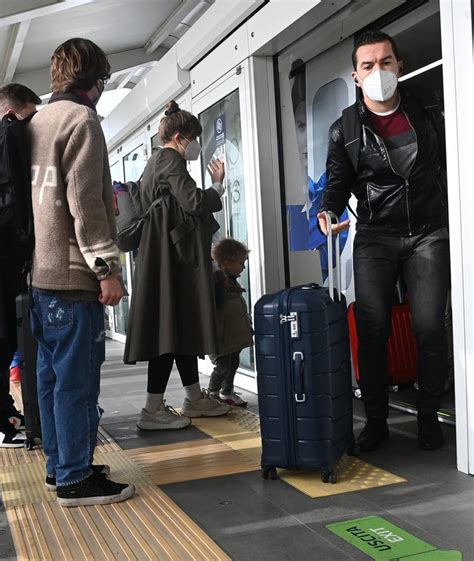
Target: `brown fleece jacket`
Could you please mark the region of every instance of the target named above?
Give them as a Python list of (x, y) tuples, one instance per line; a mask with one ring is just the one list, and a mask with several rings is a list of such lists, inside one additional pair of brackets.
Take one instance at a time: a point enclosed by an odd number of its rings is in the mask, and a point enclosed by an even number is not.
[(119, 272), (119, 252), (114, 241), (116, 236), (113, 197), (106, 144), (97, 115), (93, 109), (72, 101), (62, 100), (50, 104), (34, 115), (27, 129), (31, 146), (33, 211), (36, 242), (33, 269), (33, 286), (40, 289), (66, 291), (79, 290), (99, 292), (99, 281), (111, 273)]

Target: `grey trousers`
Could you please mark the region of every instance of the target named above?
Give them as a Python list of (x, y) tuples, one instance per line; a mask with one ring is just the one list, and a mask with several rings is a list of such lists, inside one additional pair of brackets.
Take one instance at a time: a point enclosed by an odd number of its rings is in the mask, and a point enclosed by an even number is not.
[(240, 362), (239, 352), (230, 354), (216, 357), (217, 356), (209, 356), (214, 365), (214, 369), (211, 375), (209, 386), (209, 391), (213, 392), (217, 392), (221, 390), (223, 394), (228, 394), (232, 393), (235, 374)]

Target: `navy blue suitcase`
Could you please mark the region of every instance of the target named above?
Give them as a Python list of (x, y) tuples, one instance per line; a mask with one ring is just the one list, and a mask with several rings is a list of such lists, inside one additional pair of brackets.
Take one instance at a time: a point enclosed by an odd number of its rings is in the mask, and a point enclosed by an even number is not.
[(340, 259), (336, 258), (339, 291), (335, 291), (332, 279), (329, 289), (313, 284), (285, 289), (275, 294), (263, 296), (255, 305), (254, 316), (257, 377), (262, 446), (262, 478), (276, 478), (276, 468), (320, 470), (322, 481), (334, 483), (338, 480), (334, 467), (345, 452), (354, 453), (351, 364), (345, 296), (340, 295)]

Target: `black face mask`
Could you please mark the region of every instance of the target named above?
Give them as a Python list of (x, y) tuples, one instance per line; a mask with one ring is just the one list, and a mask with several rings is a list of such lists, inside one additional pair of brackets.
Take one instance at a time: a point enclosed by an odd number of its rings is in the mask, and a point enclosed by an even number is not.
[[(104, 80), (100, 79), (96, 81), (96, 87), (98, 94), (98, 95), (93, 102), (96, 106), (103, 93), (105, 89), (105, 84)], [(102, 83), (101, 84), (101, 87), (99, 87), (98, 82)]]

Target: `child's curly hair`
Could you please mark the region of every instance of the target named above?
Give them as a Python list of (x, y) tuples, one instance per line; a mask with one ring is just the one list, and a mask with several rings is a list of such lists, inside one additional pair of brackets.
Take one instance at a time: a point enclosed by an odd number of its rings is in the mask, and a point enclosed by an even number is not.
[(249, 250), (245, 244), (234, 239), (230, 238), (225, 238), (218, 241), (214, 247), (212, 252), (214, 260), (215, 260), (218, 266), (222, 265), (225, 261), (232, 261), (236, 260), (239, 256), (248, 254)]

